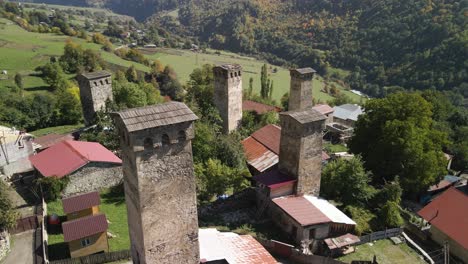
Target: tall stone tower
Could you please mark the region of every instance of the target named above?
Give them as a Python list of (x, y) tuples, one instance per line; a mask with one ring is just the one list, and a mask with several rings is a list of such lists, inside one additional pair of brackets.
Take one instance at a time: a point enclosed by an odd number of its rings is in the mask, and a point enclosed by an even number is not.
[(195, 264), (200, 262), (199, 255), (197, 210), (196, 191), (191, 142), (194, 137), (194, 122), (198, 118), (185, 104), (178, 102), (171, 102), (159, 105), (126, 110), (112, 114), (119, 132), (122, 150), (125, 193), (127, 208), (132, 257), (134, 263), (143, 264), (166, 264), (180, 263)]
[(85, 125), (88, 126), (93, 124), (96, 113), (98, 111), (105, 108), (106, 100), (113, 100), (112, 86), (112, 82), (111, 73), (104, 71), (97, 72), (93, 72), (81, 74), (77, 78), (79, 85), (80, 91), (80, 95), (82, 106)]
[(312, 109), (299, 110), (280, 113), (281, 131), (279, 162), (278, 168), (283, 173), (297, 178), (296, 195), (307, 194), (317, 196), (319, 195), (322, 163), (322, 133), (325, 126), (326, 117), (317, 111)]
[(311, 68), (303, 68), (301, 69), (296, 69), (290, 70), (291, 81), (290, 85), (289, 106), (289, 110), (292, 111), (312, 107), (312, 88), (313, 78), (316, 71)]
[(238, 128), (242, 118), (242, 69), (240, 65), (234, 64), (225, 64), (227, 65), (218, 66), (213, 68), (214, 78), (214, 103), (219, 111), (220, 115), (223, 120), (223, 131), (227, 134)]

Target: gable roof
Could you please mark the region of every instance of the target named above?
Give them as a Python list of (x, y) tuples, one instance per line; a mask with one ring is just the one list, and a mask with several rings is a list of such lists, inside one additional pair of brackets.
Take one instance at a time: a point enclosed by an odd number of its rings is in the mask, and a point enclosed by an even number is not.
[(254, 264), (274, 264), (278, 263), (263, 246), (250, 235), (240, 235), (230, 232), (221, 232), (212, 228), (207, 229), (199, 229), (199, 238), (200, 262), (203, 263), (213, 261), (220, 261), (224, 260), (230, 264), (241, 264), (245, 263)]
[(327, 118), (323, 114), (318, 111), (314, 109), (310, 108), (311, 109), (305, 109), (307, 110), (302, 109), (290, 111), (280, 113), (280, 115), (284, 116), (288, 116), (296, 121), (301, 124), (305, 124), (322, 120), (324, 120)]
[(108, 223), (105, 214), (98, 214), (76, 219), (71, 221), (67, 221), (62, 224), (63, 233), (65, 242), (69, 242), (91, 236), (99, 233), (106, 232), (108, 228)]
[(62, 203), (63, 209), (66, 214), (68, 214), (76, 212), (93, 207), (94, 206), (100, 205), (100, 196), (98, 192), (89, 192), (91, 193), (87, 193), (62, 199)]
[(259, 115), (269, 112), (280, 112), (281, 110), (281, 108), (274, 106), (268, 105), (261, 103), (249, 100), (243, 100), (242, 105), (243, 112), (244, 111), (253, 111), (257, 113)]
[(274, 169), (269, 171), (268, 171), (255, 176), (254, 175), (254, 180), (264, 185), (270, 187), (268, 188), (273, 189), (281, 187), (285, 185), (293, 183), (297, 181), (298, 180), (288, 175), (281, 173), (278, 169)]
[(43, 176), (48, 177), (55, 176), (61, 178), (76, 171), (80, 168), (91, 162), (120, 164), (123, 162), (110, 151), (100, 144), (95, 142), (88, 142), (67, 140), (54, 145), (51, 147), (29, 158), (32, 164)]
[(334, 107), (334, 117), (336, 117), (345, 120), (352, 120), (357, 121), (359, 115), (363, 114), (363, 110), (362, 109), (359, 105), (353, 104), (345, 104), (343, 105)]
[(313, 109), (321, 113), (321, 114), (326, 115), (334, 112), (334, 109), (330, 106), (327, 104), (318, 104), (312, 107), (312, 109)]
[(66, 134), (64, 135), (52, 133), (47, 135), (35, 138), (34, 139), (34, 143), (38, 144), (39, 145), (41, 150), (48, 148), (60, 142), (68, 140), (74, 140), (74, 137), (70, 134)]
[(193, 121), (197, 120), (198, 118), (184, 103), (173, 101), (166, 103), (143, 107), (124, 110), (119, 112), (113, 113), (114, 116), (119, 116), (125, 125), (128, 132), (140, 131), (141, 130), (174, 124)]
[(307, 67), (305, 68), (293, 69), (289, 71), (294, 71), (299, 73), (301, 74), (305, 74), (316, 73), (316, 72), (313, 68)]
[[(243, 140), (242, 143), (244, 150), (245, 155), (247, 159), (248, 164), (257, 170), (257, 171), (262, 172), (276, 165), (279, 161), (280, 144), (281, 132), (281, 127), (274, 125), (267, 125), (256, 131), (249, 137)], [(326, 153), (322, 151), (322, 160), (328, 160), (330, 157)]]
[(417, 213), (432, 225), (439, 229), (449, 237), (460, 244), (466, 249), (468, 249), (468, 196), (454, 188), (450, 188), (439, 196)]
[(356, 225), (356, 223), (333, 205), (326, 200), (308, 195), (302, 196), (289, 196), (276, 198), (271, 200), (277, 205), (297, 222), (302, 226), (306, 226), (325, 223), (338, 223), (350, 225)]
[(81, 74), (81, 76), (85, 77), (85, 78), (90, 80), (94, 79), (98, 79), (106, 77), (110, 77), (111, 75), (111, 73), (103, 70), (104, 71), (90, 72), (89, 72)]

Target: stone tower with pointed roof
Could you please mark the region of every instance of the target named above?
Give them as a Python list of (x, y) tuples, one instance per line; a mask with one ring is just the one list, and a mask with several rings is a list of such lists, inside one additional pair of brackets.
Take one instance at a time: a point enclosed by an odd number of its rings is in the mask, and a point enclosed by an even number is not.
[(280, 113), (280, 119), (282, 128), (281, 133), (279, 161), (278, 167), (281, 172), (297, 179), (296, 194), (300, 195), (305, 194), (318, 196), (320, 191), (320, 187), (322, 160), (322, 133), (325, 126), (326, 117), (317, 111), (312, 109), (299, 110)]
[(77, 76), (77, 80), (79, 84), (80, 92), (80, 97), (82, 105), (84, 119), (86, 127), (87, 126), (94, 124), (96, 112), (105, 108), (107, 99), (113, 101), (112, 86), (112, 82), (111, 73), (104, 71), (99, 71), (97, 72), (84, 73)]
[(198, 117), (184, 104), (177, 101), (158, 105), (126, 110), (113, 114), (120, 137), (122, 152), (125, 191), (132, 256), (134, 263), (169, 263), (180, 263), (195, 264), (200, 262), (199, 255), (196, 191), (191, 142), (194, 137), (194, 122)]
[(296, 69), (290, 70), (291, 81), (290, 86), (289, 104), (288, 108), (292, 111), (295, 110), (304, 109), (312, 107), (312, 88), (313, 78), (316, 71), (311, 68), (303, 68), (301, 69)]
[(242, 117), (242, 67), (237, 64), (227, 64), (219, 66), (213, 68), (214, 80), (214, 103), (219, 111), (220, 115), (223, 120), (223, 131), (227, 134), (237, 129), (241, 121)]

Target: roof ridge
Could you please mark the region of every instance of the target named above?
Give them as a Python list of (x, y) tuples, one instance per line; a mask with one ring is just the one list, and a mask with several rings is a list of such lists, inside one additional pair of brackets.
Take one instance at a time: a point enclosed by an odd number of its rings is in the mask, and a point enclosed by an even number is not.
[[(71, 152), (73, 152), (80, 156), (81, 158), (85, 160), (89, 163), (90, 162), (89, 158), (84, 155), (79, 151), (71, 144), (69, 143), (73, 140), (67, 140), (63, 142), (73, 151)], [(75, 143), (77, 142), (81, 142), (79, 141), (75, 141)]]

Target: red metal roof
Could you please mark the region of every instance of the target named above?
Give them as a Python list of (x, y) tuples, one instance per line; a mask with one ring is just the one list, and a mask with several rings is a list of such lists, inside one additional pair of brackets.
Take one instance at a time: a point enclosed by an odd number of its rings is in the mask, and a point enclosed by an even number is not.
[(52, 133), (44, 136), (38, 137), (34, 139), (34, 143), (41, 145), (41, 149), (45, 149), (51, 147), (51, 146), (63, 141), (69, 140), (73, 140), (74, 138), (71, 134), (67, 134), (63, 135), (57, 134)]
[(69, 242), (91, 236), (99, 233), (106, 232), (108, 228), (108, 223), (105, 214), (99, 214), (76, 219), (71, 221), (64, 222), (62, 225), (63, 233), (65, 242)]
[(296, 182), (296, 179), (292, 177), (282, 173), (277, 169), (273, 169), (273, 170), (268, 171), (255, 176), (254, 175), (254, 180), (255, 180), (260, 183), (265, 185), (272, 189), (278, 188), (288, 184), (292, 184), (292, 183)]
[(303, 196), (291, 196), (287, 197), (282, 197), (271, 200), (277, 205), (300, 224), (303, 226), (332, 222), (330, 218), (329, 218)]
[(453, 187), (444, 192), (421, 210), (417, 213), (424, 219), (447, 235), (449, 237), (458, 243), (466, 249), (468, 249), (468, 196), (455, 188)]
[(248, 100), (244, 100), (242, 105), (243, 111), (255, 111), (258, 115), (263, 114), (269, 112), (280, 112), (281, 110), (281, 108), (264, 104), (257, 102)]
[(273, 152), (278, 155), (279, 155), (280, 143), (281, 133), (281, 129), (278, 125), (269, 125), (265, 126), (253, 133), (251, 136), (253, 138)]
[(68, 214), (90, 208), (94, 206), (100, 205), (100, 196), (98, 192), (92, 192), (84, 194), (83, 194), (63, 199), (62, 200), (63, 209), (66, 214)]
[(123, 163), (120, 159), (100, 144), (93, 142), (71, 141), (63, 141), (29, 158), (34, 167), (45, 177), (50, 177), (54, 176), (60, 178), (72, 173), (78, 169), (91, 162), (112, 163), (119, 164)]
[(329, 114), (334, 112), (334, 109), (328, 105), (326, 104), (318, 104), (314, 106), (313, 105), (312, 109), (316, 110), (322, 114), (325, 115)]

